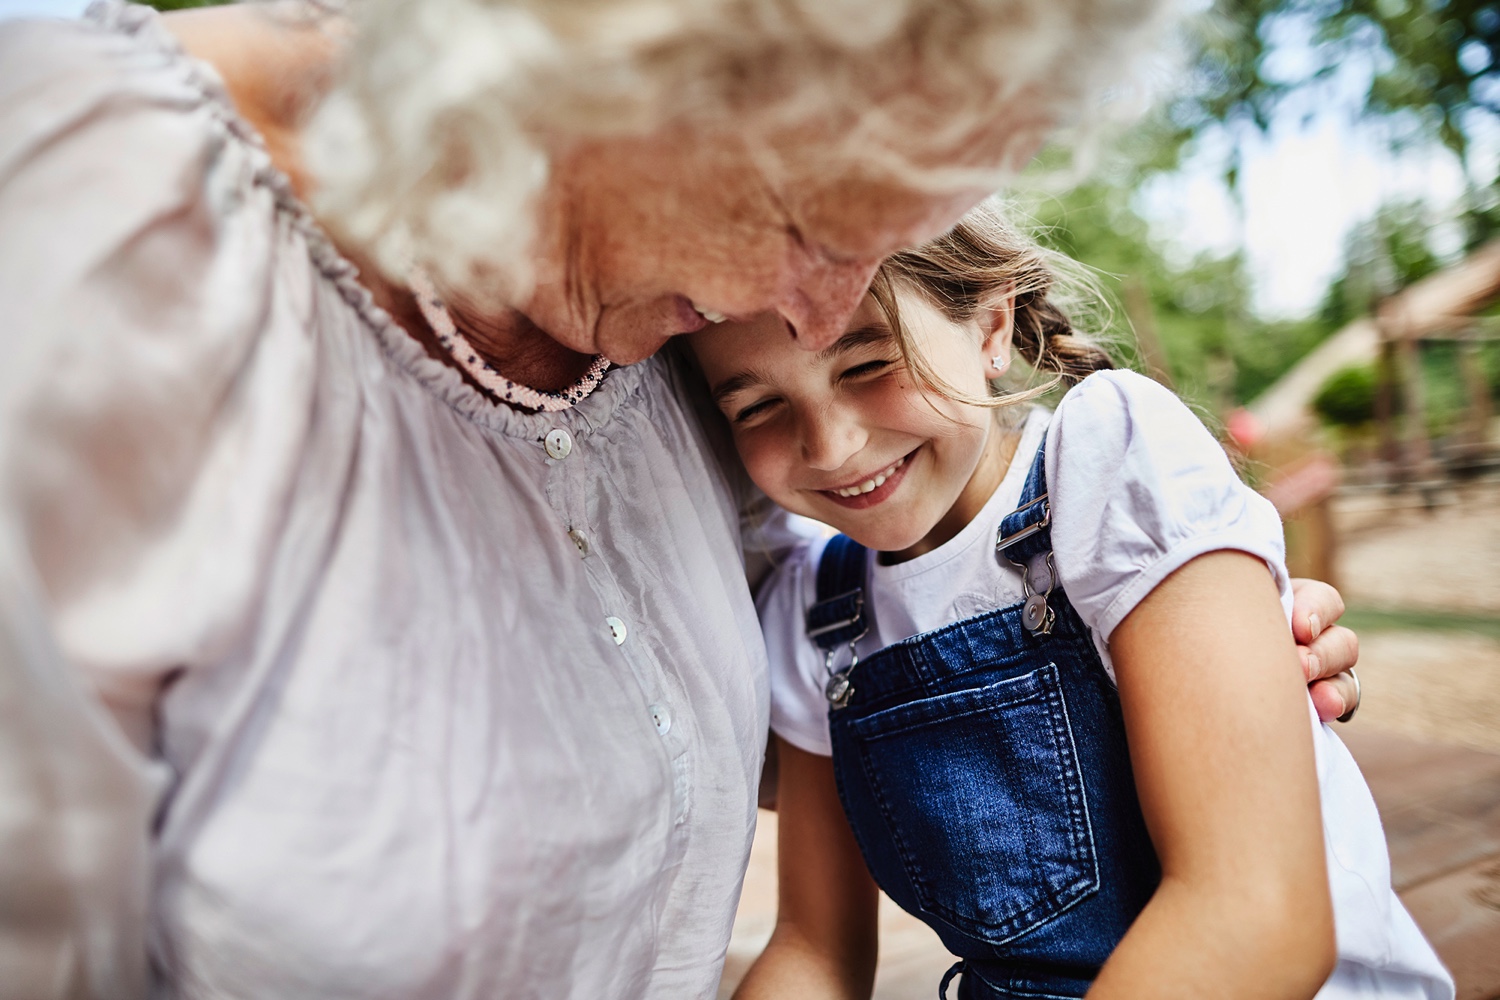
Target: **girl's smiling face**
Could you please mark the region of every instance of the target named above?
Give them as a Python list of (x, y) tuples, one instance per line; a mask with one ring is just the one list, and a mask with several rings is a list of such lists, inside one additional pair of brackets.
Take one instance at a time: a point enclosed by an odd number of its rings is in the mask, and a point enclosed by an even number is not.
[[(779, 317), (767, 315), (747, 323), (722, 323), (692, 336), (689, 340), (717, 405), (730, 423), (736, 447), (753, 481), (782, 507), (833, 526), (868, 547), (893, 555), (896, 561), (921, 555), (951, 538), (979, 512), (1004, 475), (1009, 451), (990, 408), (959, 402), (922, 385), (904, 364), (894, 331), (874, 299), (867, 295), (842, 336), (829, 348), (814, 353), (798, 346)], [(901, 319), (912, 344), (936, 376), (959, 393), (978, 399), (986, 396), (995, 358), (1009, 358), (1012, 311), (1008, 302), (965, 323), (955, 323), (919, 294), (897, 289)]]

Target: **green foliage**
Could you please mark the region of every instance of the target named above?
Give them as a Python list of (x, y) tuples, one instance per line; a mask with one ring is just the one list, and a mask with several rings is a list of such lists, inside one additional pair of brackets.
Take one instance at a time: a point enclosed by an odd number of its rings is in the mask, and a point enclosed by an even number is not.
[[(1472, 114), (1500, 118), (1500, 9), (1491, 0), (1217, 0), (1202, 38), (1197, 67), (1198, 91), (1176, 114), (1192, 129), (1207, 121), (1252, 121), (1264, 128), (1286, 95), (1327, 79), (1348, 65), (1358, 66), (1370, 75), (1363, 103), (1365, 113), (1413, 122), (1423, 134), (1434, 136), (1462, 156), (1467, 153)], [(1274, 59), (1273, 51), (1288, 34), (1306, 34), (1313, 45), (1309, 60)]]
[(1370, 364), (1345, 367), (1329, 376), (1318, 390), (1312, 402), (1313, 408), (1325, 422), (1335, 426), (1352, 427), (1368, 423), (1374, 416), (1377, 379), (1375, 368)]
[(1383, 206), (1374, 218), (1354, 227), (1345, 238), (1344, 272), (1330, 285), (1321, 310), (1322, 321), (1331, 328), (1337, 328), (1358, 317), (1369, 313), (1381, 299), (1438, 270), (1441, 263), (1431, 247), (1428, 237), (1434, 223), (1429, 209), (1419, 203), (1398, 203)]
[[(1096, 181), (1035, 205), (1032, 216), (1041, 225), (1044, 242), (1096, 269), (1113, 304), (1114, 326), (1102, 333), (1126, 347), (1120, 354), (1137, 369), (1150, 367), (1136, 347), (1132, 325), (1145, 337), (1155, 331), (1167, 373), (1183, 396), (1210, 411), (1219, 412), (1254, 398), (1329, 334), (1332, 328), (1318, 318), (1295, 322), (1268, 322), (1257, 318), (1250, 308), (1250, 281), (1242, 255), (1218, 257), (1203, 255), (1182, 261), (1154, 239), (1147, 222), (1132, 208), (1132, 183)], [(1135, 302), (1127, 293), (1135, 288)]]
[[(1492, 0), (1215, 0), (1209, 14), (1200, 20), (1195, 41), (1192, 85), (1173, 103), (1168, 116), (1184, 136), (1195, 137), (1216, 129), (1230, 140), (1225, 179), (1234, 187), (1246, 125), (1266, 131), (1273, 121), (1299, 115), (1304, 119), (1354, 100), (1353, 112), (1380, 124), (1393, 148), (1437, 141), (1457, 154), (1471, 172), (1471, 186), (1457, 212), (1467, 250), (1500, 233), (1500, 178), (1473, 174), (1478, 165), (1468, 156), (1474, 137), (1500, 126), (1500, 4)], [(1355, 288), (1352, 303), (1338, 304), (1347, 290), (1336, 288), (1331, 305), (1341, 318), (1357, 314), (1365, 291)]]
[(161, 11), (168, 11), (220, 5), (232, 0), (141, 0), (146, 4)]

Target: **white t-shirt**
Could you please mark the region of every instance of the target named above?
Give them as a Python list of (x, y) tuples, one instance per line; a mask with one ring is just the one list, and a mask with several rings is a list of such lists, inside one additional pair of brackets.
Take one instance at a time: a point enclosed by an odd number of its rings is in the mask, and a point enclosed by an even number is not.
[[(1027, 416), (1011, 468), (978, 516), (950, 541), (930, 552), (897, 565), (882, 565), (871, 552), (866, 573), (870, 633), (857, 646), (862, 659), (891, 643), (1018, 602), (1023, 592), (1020, 571), (994, 551), (995, 536), (1004, 517), (1016, 508), (1035, 453), (1045, 436), (1054, 559), (1060, 585), (1092, 635), (1109, 670), (1108, 637), (1129, 612), (1167, 576), (1200, 554), (1227, 549), (1245, 551), (1266, 560), (1290, 616), (1291, 600), (1280, 520), (1271, 504), (1241, 483), (1221, 447), (1179, 399), (1152, 381), (1127, 370), (1093, 374), (1067, 394), (1053, 415), (1038, 407)], [(1311, 706), (1341, 964), (1319, 996), (1452, 997), (1453, 984), (1390, 887), (1389, 861), (1377, 811), (1353, 759), (1329, 728), (1318, 723)], [(816, 597), (816, 571), (826, 540), (820, 539), (799, 549), (767, 582), (758, 601), (770, 659), (772, 727), (781, 738), (808, 752), (830, 755), (824, 655), (805, 635), (804, 615)]]

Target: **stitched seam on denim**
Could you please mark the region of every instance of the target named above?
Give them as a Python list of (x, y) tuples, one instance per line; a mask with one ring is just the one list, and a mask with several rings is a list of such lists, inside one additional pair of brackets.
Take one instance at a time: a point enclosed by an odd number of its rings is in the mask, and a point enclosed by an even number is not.
[[(844, 766), (842, 762), (847, 760), (849, 753), (838, 754), (838, 737), (832, 730), (836, 728), (845, 728), (834, 722), (831, 727), (830, 738), (834, 768), (836, 790), (847, 819), (853, 815), (847, 792), (847, 782), (844, 776)], [(849, 821), (849, 826), (868, 869), (873, 872), (872, 855), (869, 844), (861, 833), (858, 824)], [(846, 742), (853, 739), (852, 733), (844, 733), (842, 737)], [(863, 752), (855, 752), (861, 763), (861, 771), (863, 771)], [(866, 784), (870, 785), (870, 777), (866, 774)]]
[(982, 975), (972, 963), (967, 963), (963, 972), (965, 976), (971, 975), (989, 989), (1004, 996), (1011, 996), (1039, 1000), (1079, 1000), (1079, 998), (1050, 993), (1029, 990), (1010, 985), (1001, 985)]
[(858, 756), (867, 787), (886, 825), (887, 832), (896, 846), (902, 869), (912, 886), (913, 892), (924, 909), (928, 909), (927, 900), (931, 898), (930, 888), (910, 863), (910, 850), (903, 839), (898, 826), (893, 822), (892, 815), (883, 790), (883, 783), (876, 780), (870, 756), (866, 751), (865, 741), (858, 738), (851, 725), (849, 736), (856, 744)]
[[(868, 746), (869, 741), (856, 729), (863, 718), (849, 721), (849, 735), (857, 744), (863, 774), (896, 848), (904, 874), (912, 885), (923, 908), (953, 926), (990, 944), (1003, 944), (1022, 936), (1049, 922), (1087, 897), (1096, 886), (1077, 879), (1057, 891), (1043, 879), (1036, 880), (1041, 887), (1026, 909), (1001, 914), (995, 923), (960, 914), (937, 902), (929, 884), (920, 874), (913, 852), (902, 836), (884, 792), (884, 784), (877, 780)], [(1064, 859), (1071, 863), (1088, 862), (1077, 857), (1078, 835), (1073, 828), (1077, 816), (1068, 803), (1069, 834), (1073, 844), (1073, 857)], [(1050, 663), (1022, 677), (1049, 676), (1056, 687), (1060, 685), (1060, 674), (1055, 664)], [(990, 708), (991, 713), (1003, 708), (1048, 699), (1044, 688), (1039, 696), (1014, 699)], [(1056, 721), (1050, 725), (1054, 751), (1060, 758), (1065, 754), (1056, 737)], [(1074, 771), (1079, 769), (1075, 747), (1070, 741), (1067, 747)], [(928, 722), (941, 723), (963, 716), (945, 716)], [(1097, 883), (1097, 859), (1093, 859), (1094, 882)], [(997, 684), (1014, 683), (1015, 678)], [(1049, 719), (1056, 713), (1048, 711)]]
[[(851, 719), (851, 728), (863, 739), (876, 740), (979, 714), (990, 713), (1015, 705), (1047, 700), (1048, 694), (1036, 676), (1044, 667), (1029, 673), (992, 683), (983, 687), (945, 693), (883, 710), (864, 717)], [(958, 712), (935, 715), (929, 709), (972, 700), (973, 705)], [(1014, 684), (1019, 692), (1000, 701), (985, 700), (1006, 692), (998, 690)], [(904, 717), (904, 721), (887, 723), (887, 719)]]
[[(1070, 819), (1069, 832), (1073, 840), (1074, 860), (1085, 860), (1094, 850), (1090, 820), (1084, 800), (1081, 775), (1060, 766), (1058, 770), (1059, 783), (1066, 791)], [(1072, 732), (1063, 689), (1061, 683), (1046, 693), (1052, 708), (1047, 717), (1053, 731), (1054, 740), (1058, 746), (1060, 759), (1065, 756), (1078, 760), (1078, 750)], [(1069, 752), (1065, 755), (1060, 751), (1065, 742)], [(1097, 884), (1097, 864), (1095, 864), (1095, 881)], [(1055, 664), (1048, 664), (1056, 670), (1061, 673)], [(1082, 837), (1079, 830), (1082, 826)]]

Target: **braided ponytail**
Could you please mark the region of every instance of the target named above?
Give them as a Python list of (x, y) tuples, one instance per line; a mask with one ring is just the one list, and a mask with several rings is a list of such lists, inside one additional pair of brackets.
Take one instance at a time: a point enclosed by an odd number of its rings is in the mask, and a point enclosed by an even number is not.
[(1034, 370), (1055, 373), (1065, 384), (1071, 386), (1094, 372), (1118, 367), (1107, 351), (1076, 333), (1066, 313), (1045, 295), (1031, 293), (1024, 298), (1017, 296), (1014, 322), (1013, 347)]
[[(949, 232), (921, 246), (899, 252), (886, 260), (872, 283), (871, 294), (894, 332), (907, 367), (930, 389), (955, 400), (983, 406), (1004, 406), (1037, 397), (1061, 383), (1071, 387), (1093, 372), (1117, 367), (1109, 352), (1076, 332), (1058, 293), (1061, 280), (1080, 306), (1103, 301), (1090, 274), (1078, 263), (1033, 242), (1008, 223), (994, 198), (978, 205)], [(1012, 297), (1012, 347), (1034, 371), (1053, 376), (1044, 384), (976, 400), (944, 383), (920, 355), (900, 320), (896, 291), (898, 287), (918, 292), (954, 322), (966, 323), (986, 308)]]

